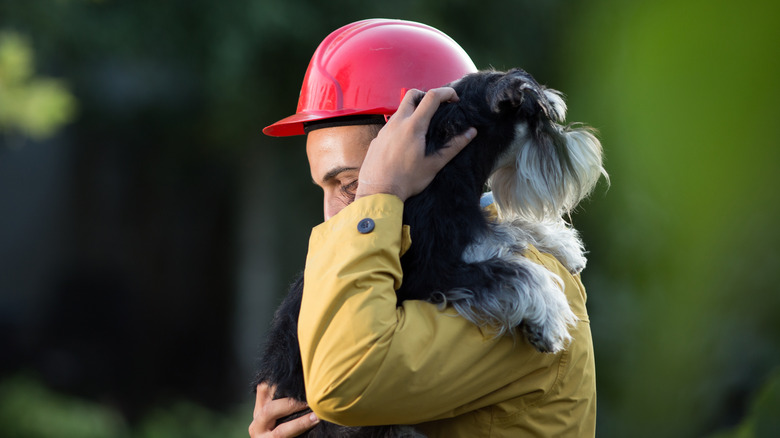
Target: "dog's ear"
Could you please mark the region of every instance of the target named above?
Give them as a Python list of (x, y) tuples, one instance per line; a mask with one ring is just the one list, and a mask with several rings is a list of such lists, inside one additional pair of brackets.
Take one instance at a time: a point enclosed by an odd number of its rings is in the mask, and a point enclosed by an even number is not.
[(525, 82), (521, 75), (513, 74), (514, 70), (501, 77), (494, 85), (491, 91), (488, 95), (488, 99), (491, 111), (495, 113), (503, 113), (516, 110), (522, 105), (525, 99), (524, 93)]
[(489, 96), (490, 109), (495, 113), (515, 113), (526, 119), (534, 118), (542, 114), (546, 117), (556, 118), (547, 99), (546, 89), (542, 86), (529, 74), (521, 69), (511, 69), (495, 83)]

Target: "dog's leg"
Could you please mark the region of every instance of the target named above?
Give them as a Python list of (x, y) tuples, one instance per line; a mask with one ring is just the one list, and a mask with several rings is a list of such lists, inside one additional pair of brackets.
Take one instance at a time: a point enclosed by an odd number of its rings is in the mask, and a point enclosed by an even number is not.
[(492, 329), (498, 335), (519, 327), (533, 346), (540, 352), (555, 352), (561, 350), (571, 338), (568, 329), (578, 320), (570, 308), (562, 289), (561, 279), (552, 272), (522, 256), (524, 245), (516, 243), (509, 227), (501, 225), (493, 225), (490, 233), (469, 246), (463, 255), (463, 265), (454, 270), (456, 278), (451, 278), (450, 284), (458, 286), (438, 294), (440, 298), (453, 306), (460, 314), (478, 325)]
[(463, 316), (476, 324), (494, 331), (497, 336), (519, 327), (529, 342), (540, 352), (556, 352), (562, 350), (571, 338), (568, 329), (578, 320), (572, 312), (555, 276), (543, 267), (520, 257), (514, 264), (501, 259), (496, 259), (464, 265), (462, 271), (472, 282), (462, 281), (466, 286), (455, 288), (441, 293), (440, 296)]

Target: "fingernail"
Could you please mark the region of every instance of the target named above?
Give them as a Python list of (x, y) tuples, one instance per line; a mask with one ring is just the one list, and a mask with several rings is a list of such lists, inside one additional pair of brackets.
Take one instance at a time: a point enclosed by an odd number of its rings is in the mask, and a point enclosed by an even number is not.
[(319, 420), (315, 413), (311, 413), (309, 416), (310, 421), (313, 423), (317, 423)]
[(472, 140), (476, 135), (477, 132), (475, 128), (471, 127), (466, 131), (465, 135), (468, 140)]

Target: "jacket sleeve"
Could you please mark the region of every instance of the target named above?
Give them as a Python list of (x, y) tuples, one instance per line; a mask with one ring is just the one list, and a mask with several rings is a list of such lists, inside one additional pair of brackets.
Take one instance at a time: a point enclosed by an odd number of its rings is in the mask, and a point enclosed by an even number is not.
[[(298, 331), (308, 403), (317, 415), (328, 421), (345, 425), (412, 424), (455, 416), (467, 409), (479, 409), (480, 400), (490, 400), (489, 394), (530, 372), (517, 353), (517, 341), (509, 337), (495, 338), (461, 317), (453, 310), (421, 301), (407, 301), (397, 308), (395, 292), (402, 280), (400, 257), (405, 240), (402, 222), (403, 203), (399, 198), (389, 195), (374, 195), (358, 200), (312, 231), (305, 270), (304, 289)], [(366, 228), (366, 222), (358, 226), (364, 218), (374, 221)]]

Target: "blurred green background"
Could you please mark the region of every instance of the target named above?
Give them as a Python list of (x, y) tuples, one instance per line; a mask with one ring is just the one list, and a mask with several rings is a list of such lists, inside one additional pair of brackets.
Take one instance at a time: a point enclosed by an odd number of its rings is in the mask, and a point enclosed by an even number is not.
[(480, 68), (524, 67), (541, 82), (566, 92), (570, 106), (569, 120), (589, 123), (600, 131), (613, 185), (599, 188), (573, 219), (591, 252), (585, 275), (597, 360), (600, 437), (724, 437), (780, 436), (780, 233), (777, 229), (780, 101), (780, 2), (701, 0), (394, 1), (382, 2), (291, 0), (1, 0), (0, 5), (0, 435), (7, 437), (245, 437), (253, 402), (248, 384), (265, 328), (288, 283), (303, 264), (309, 229), (321, 220), (320, 192), (310, 183), (302, 138), (269, 139), (259, 129), (294, 111), (304, 70), (319, 41), (339, 26), (362, 18), (385, 17), (422, 21), (448, 33), (466, 49)]

